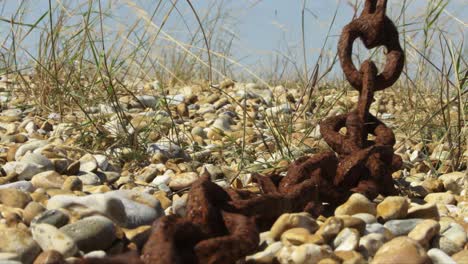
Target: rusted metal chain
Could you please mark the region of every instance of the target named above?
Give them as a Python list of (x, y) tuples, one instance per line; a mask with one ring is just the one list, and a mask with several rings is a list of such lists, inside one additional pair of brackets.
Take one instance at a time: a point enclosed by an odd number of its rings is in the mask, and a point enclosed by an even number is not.
[[(291, 164), (285, 177), (273, 174), (265, 176), (256, 175), (255, 179), (262, 192), (256, 193), (230, 188), (224, 189), (210, 181), (210, 175), (205, 174), (191, 186), (187, 206), (187, 214), (183, 217), (172, 215), (162, 217), (153, 224), (152, 234), (141, 251), (141, 255), (130, 254), (125, 257), (102, 259), (86, 259), (81, 263), (161, 263), (233, 263), (258, 249), (259, 232), (269, 228), (282, 213), (305, 211), (314, 215), (329, 214), (354, 192), (362, 193), (372, 199), (379, 194), (388, 195), (396, 193), (391, 174), (402, 166), (401, 158), (393, 153), (395, 138), (393, 131), (369, 112), (375, 92), (389, 87), (398, 79), (403, 69), (404, 55), (399, 43), (397, 30), (394, 23), (385, 15), (387, 0), (366, 0), (364, 10), (360, 16), (345, 27), (339, 41), (338, 52), (343, 70), (349, 82), (360, 93), (356, 109), (347, 114), (331, 117), (321, 122), (321, 134), (333, 151), (300, 158)], [(357, 38), (361, 39), (368, 49), (383, 45), (387, 50), (387, 61), (382, 73), (378, 74), (377, 68), (374, 62), (368, 60), (363, 63), (358, 72), (351, 59), (353, 43)], [(347, 128), (344, 136), (339, 131), (343, 128)], [(375, 139), (369, 141), (368, 134), (374, 135)]]

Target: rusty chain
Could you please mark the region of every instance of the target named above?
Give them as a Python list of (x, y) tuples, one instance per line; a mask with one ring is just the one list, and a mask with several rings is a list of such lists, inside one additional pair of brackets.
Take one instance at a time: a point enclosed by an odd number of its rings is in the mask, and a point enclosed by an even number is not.
[[(395, 138), (393, 131), (369, 112), (375, 92), (387, 88), (396, 82), (402, 72), (404, 60), (403, 52), (400, 46), (396, 27), (386, 15), (387, 0), (366, 0), (363, 13), (344, 28), (338, 46), (338, 52), (343, 70), (349, 82), (360, 93), (357, 108), (350, 113), (329, 118), (321, 122), (320, 131), (324, 139), (334, 151), (301, 158), (291, 164), (285, 177), (274, 174), (265, 176), (256, 174), (255, 178), (261, 190), (261, 194), (230, 188), (224, 189), (210, 181), (210, 175), (204, 174), (190, 189), (187, 207), (187, 214), (183, 217), (172, 215), (162, 217), (154, 222), (151, 236), (141, 251), (141, 255), (131, 253), (107, 259), (83, 259), (81, 263), (206, 263), (234, 263), (257, 249), (260, 231), (267, 230), (282, 213), (305, 211), (314, 215), (329, 214), (354, 192), (360, 192), (372, 199), (380, 193), (384, 195), (395, 194), (391, 174), (400, 168), (402, 163), (401, 158), (393, 153)], [(358, 72), (352, 61), (352, 47), (356, 38), (360, 38), (368, 49), (384, 45), (387, 50), (387, 61), (382, 73), (378, 74), (376, 65), (370, 60), (365, 61)], [(368, 140), (368, 134), (374, 134), (375, 140)], [(346, 132), (343, 136), (339, 131), (346, 126)]]

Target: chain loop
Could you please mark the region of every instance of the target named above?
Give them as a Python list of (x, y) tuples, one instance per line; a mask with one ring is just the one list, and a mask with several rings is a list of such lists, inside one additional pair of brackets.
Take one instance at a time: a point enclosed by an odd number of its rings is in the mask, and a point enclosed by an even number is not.
[(360, 16), (345, 27), (339, 40), (338, 51), (340, 62), (347, 79), (354, 88), (360, 91), (363, 85), (363, 71), (358, 71), (352, 60), (352, 50), (354, 41), (358, 38), (362, 40), (367, 49), (371, 49), (380, 46), (385, 46), (387, 50), (386, 59), (386, 64), (382, 72), (376, 77), (375, 86), (375, 92), (389, 87), (394, 84), (399, 77), (403, 69), (404, 61), (404, 54), (399, 42), (399, 38), (397, 29), (394, 24), (385, 14), (386, 10), (387, 0), (366, 0), (364, 9)]

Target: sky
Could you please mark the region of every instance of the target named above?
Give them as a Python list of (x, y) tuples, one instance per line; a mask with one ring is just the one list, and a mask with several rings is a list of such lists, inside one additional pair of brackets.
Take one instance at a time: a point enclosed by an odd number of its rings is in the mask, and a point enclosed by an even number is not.
[[(271, 67), (275, 57), (279, 57), (283, 61), (287, 60), (302, 65), (303, 60), (302, 41), (302, 19), (301, 12), (304, 4), (305, 8), (305, 47), (308, 64), (313, 64), (318, 57), (321, 49), (328, 35), (325, 51), (325, 55), (331, 58), (336, 52), (336, 44), (342, 28), (352, 19), (354, 11), (349, 2), (356, 2), (362, 4), (364, 0), (204, 0), (192, 0), (194, 7), (201, 18), (213, 19), (217, 12), (217, 7), (221, 7), (222, 19), (217, 25), (216, 30), (217, 38), (232, 42), (231, 57), (246, 66), (252, 68)], [(137, 12), (144, 13), (149, 17), (158, 0), (102, 0), (103, 6), (112, 6), (112, 15), (119, 17), (107, 26), (109, 30), (124, 27), (130, 27), (138, 16)], [(172, 12), (163, 30), (169, 35), (182, 42), (187, 42), (192, 32), (197, 30), (198, 24), (186, 0), (178, 0), (177, 5), (177, 12)], [(425, 13), (428, 2), (435, 2), (441, 0), (388, 0), (388, 14), (400, 28), (404, 24), (399, 16), (402, 3), (406, 2), (409, 6), (406, 12), (407, 20), (405, 29), (410, 32), (420, 32), (422, 27), (421, 15)], [(467, 33), (468, 13), (468, 0), (449, 0), (445, 11), (441, 14), (441, 19), (448, 21), (446, 30), (454, 40), (465, 38)], [(30, 0), (25, 2), (28, 6), (29, 13), (25, 17), (26, 21), (33, 22), (48, 9), (48, 0)], [(14, 0), (0, 0), (0, 17), (8, 19), (14, 15), (14, 10), (24, 1)], [(163, 0), (162, 7), (153, 20), (154, 24), (159, 25), (167, 12), (171, 7), (171, 1), (177, 0)], [(52, 0), (52, 6), (59, 6), (77, 2), (86, 3), (88, 0)], [(0, 32), (4, 37), (9, 28), (4, 22), (0, 22)], [(38, 39), (37, 35), (32, 34), (29, 43), (32, 47)], [(199, 43), (198, 47), (203, 47), (203, 43)], [(214, 43), (212, 48), (217, 49)], [(85, 10), (86, 6), (80, 7)]]

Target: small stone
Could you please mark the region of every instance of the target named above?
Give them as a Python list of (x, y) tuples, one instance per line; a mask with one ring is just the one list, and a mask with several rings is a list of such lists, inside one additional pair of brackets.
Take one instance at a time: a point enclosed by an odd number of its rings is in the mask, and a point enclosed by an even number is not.
[(172, 200), (167, 197), (167, 193), (163, 191), (158, 191), (153, 194), (153, 195), (161, 204), (161, 205), (164, 210), (168, 208), (172, 204)]
[(308, 239), (311, 234), (308, 229), (302, 228), (298, 227), (300, 228), (292, 228), (285, 231), (281, 236), (281, 241), (286, 245), (300, 245), (306, 243)]
[(34, 241), (29, 232), (21, 229), (13, 228), (0, 228), (0, 237), (3, 239), (0, 239), (0, 252), (9, 253), (16, 253), (21, 261), (21, 263), (32, 263), (36, 257), (41, 251), (39, 245)]
[(35, 260), (33, 264), (66, 264), (65, 258), (58, 252), (53, 250), (49, 250), (41, 253)]
[(96, 174), (92, 172), (80, 172), (78, 175), (79, 179), (82, 181), (83, 185), (94, 185), (92, 186), (100, 185), (103, 183), (101, 178)]
[(144, 244), (148, 239), (151, 233), (151, 226), (149, 225), (145, 225), (132, 229), (123, 229), (126, 238), (132, 243), (137, 244), (138, 248), (142, 248)]
[(17, 181), (12, 183), (4, 184), (0, 185), (0, 189), (8, 189), (10, 188), (19, 190), (25, 192), (33, 192), (35, 188), (34, 187), (29, 181)]
[(443, 192), (445, 189), (443, 183), (440, 179), (428, 178), (424, 180), (421, 185), (427, 192), (432, 193)]
[(89, 214), (97, 213), (108, 217), (114, 221), (120, 226), (128, 228), (134, 228), (143, 225), (148, 225), (164, 214), (159, 201), (149, 194), (128, 190), (119, 190), (115, 191), (110, 191), (102, 194), (98, 193), (81, 197), (66, 195), (58, 195), (51, 198), (46, 205), (48, 209), (66, 208), (70, 210), (77, 205), (81, 205), (81, 212)]
[(35, 141), (30, 141), (20, 146), (17, 150), (15, 154), (15, 160), (18, 161), (20, 160), (22, 156), (29, 152), (34, 152), (34, 150), (44, 147), (49, 143), (45, 140), (33, 140)]
[(335, 238), (338, 233), (342, 230), (343, 226), (343, 220), (340, 219), (336, 217), (330, 217), (320, 226), (319, 230), (315, 233), (318, 235), (321, 235), (326, 241), (330, 241), (331, 239)]
[(95, 155), (94, 156), (94, 157), (97, 163), (99, 169), (103, 171), (106, 171), (109, 167), (109, 161), (107, 156), (99, 154)]
[(24, 208), (28, 203), (32, 201), (30, 194), (19, 190), (11, 188), (6, 188), (8, 189), (0, 189), (0, 203), (4, 205), (16, 208)]
[(377, 252), (371, 264), (395, 264), (408, 263), (409, 259), (412, 263), (418, 263), (423, 264), (430, 263), (430, 260), (425, 251), (417, 242), (407, 237), (398, 237), (384, 244)]
[(190, 187), (192, 183), (196, 181), (199, 177), (197, 173), (193, 172), (184, 172), (186, 173), (182, 173), (174, 175), (169, 183), (169, 187), (174, 190), (179, 190)]
[(82, 191), (83, 188), (83, 184), (79, 177), (75, 176), (68, 176), (63, 183), (62, 188), (63, 189), (69, 191)]
[(270, 231), (271, 235), (274, 240), (278, 240), (285, 231), (292, 228), (301, 227), (307, 229), (310, 233), (314, 233), (318, 229), (318, 225), (314, 219), (312, 218), (310, 214), (306, 213), (293, 213), (289, 214), (284, 214), (279, 217), (272, 226)]
[(451, 204), (455, 205), (456, 204), (456, 200), (454, 195), (449, 192), (444, 192), (440, 193), (431, 193), (427, 195), (424, 199), (427, 203), (442, 204), (446, 205), (447, 204)]
[(465, 178), (465, 173), (463, 172), (452, 172), (440, 176), (439, 179), (443, 181), (444, 186), (447, 191), (451, 191), (454, 194), (458, 195), (463, 191)]
[(345, 264), (363, 264), (367, 263), (363, 256), (359, 253), (355, 251), (335, 251), (334, 253), (342, 262), (340, 263)]
[(19, 258), (18, 254), (9, 252), (0, 252), (0, 263), (11, 264), (22, 264), (20, 261), (20, 256)]
[(457, 264), (457, 262), (441, 250), (436, 248), (431, 248), (427, 253), (432, 262), (432, 264)]
[(351, 251), (355, 250), (358, 246), (360, 237), (359, 232), (358, 230), (350, 228), (344, 228), (336, 237), (333, 242), (333, 246), (335, 249), (335, 251)]
[(247, 261), (250, 261), (255, 263), (264, 264), (268, 264), (273, 262), (276, 257), (276, 254), (280, 251), (283, 246), (284, 245), (280, 242), (275, 242), (271, 244), (266, 248), (266, 249), (253, 255), (245, 257)]
[(188, 195), (187, 193), (181, 196), (175, 195), (173, 196), (172, 205), (172, 209), (173, 213), (178, 215), (184, 217), (186, 213), (186, 207), (188, 199)]
[(368, 258), (373, 257), (380, 247), (387, 241), (384, 235), (376, 233), (372, 233), (364, 236), (359, 240), (359, 251), (364, 257)]
[(29, 224), (33, 219), (35, 217), (46, 210), (42, 204), (32, 201), (33, 202), (29, 202), (27, 206), (24, 208), (23, 215), (23, 221), (27, 224)]
[(77, 175), (79, 173), (81, 164), (79, 160), (73, 162), (69, 165), (68, 166), (66, 170), (66, 174), (69, 175)]
[(439, 233), (440, 229), (440, 225), (437, 221), (429, 219), (423, 221), (417, 225), (415, 227), (408, 235), (409, 238), (411, 238), (416, 241), (423, 247), (427, 249), (433, 237)]
[(454, 222), (441, 222), (440, 235), (435, 237), (433, 241), (432, 246), (440, 249), (449, 255), (452, 255), (464, 249), (464, 247), (467, 241), (467, 237), (465, 229), (459, 224)]
[(163, 169), (165, 169), (165, 166), (161, 167), (160, 164), (150, 164), (150, 165), (142, 169), (140, 173), (136, 176), (136, 179), (148, 183), (152, 181), (156, 178), (156, 176), (160, 175), (163, 173)]
[(360, 213), (368, 213), (374, 215), (376, 214), (376, 208), (375, 204), (370, 201), (363, 195), (358, 193), (354, 193), (345, 203), (338, 207), (335, 211), (335, 216), (346, 215), (352, 215)]
[(36, 224), (40, 224), (43, 223), (52, 225), (58, 228), (63, 226), (67, 224), (69, 221), (69, 216), (61, 211), (59, 210), (46, 210), (40, 214), (35, 217), (31, 222), (32, 225)]
[(54, 250), (66, 257), (74, 256), (78, 251), (77, 245), (75, 243), (72, 238), (71, 238), (63, 232), (50, 224), (45, 224), (44, 223), (40, 224), (32, 225), (31, 229), (32, 235), (34, 239), (39, 245), (43, 251)]
[(461, 264), (468, 263), (468, 250), (466, 249), (463, 250), (451, 256), (454, 261), (458, 264)]
[(384, 235), (385, 239), (388, 240), (392, 239), (394, 236), (394, 234), (388, 229), (381, 224), (379, 223), (375, 223), (371, 224), (367, 224), (366, 226), (366, 229), (364, 233), (365, 235), (375, 233)]
[(382, 219), (385, 221), (396, 219), (402, 219), (406, 217), (408, 210), (409, 204), (406, 198), (402, 197), (394, 196), (389, 196), (391, 197), (386, 197), (382, 202), (377, 205), (377, 217)]
[(365, 232), (366, 226), (366, 222), (363, 220), (359, 218), (350, 216), (340, 216), (336, 218), (339, 218), (343, 220), (343, 227), (346, 228), (350, 228), (355, 229), (360, 233), (358, 234), (362, 234)]
[[(292, 262), (293, 263), (314, 264), (319, 262), (319, 261), (328, 257), (332, 254), (331, 250), (326, 246), (321, 246), (313, 244), (304, 244), (299, 246), (294, 249), (291, 255)], [(287, 263), (291, 263), (291, 262), (284, 262)]]
[(95, 250), (104, 250), (108, 249), (116, 238), (116, 230), (112, 221), (105, 217), (101, 216), (92, 216), (77, 221), (77, 222), (61, 227), (60, 230), (66, 234), (74, 240), (77, 245), (79, 249), (85, 252), (89, 252)]
[(106, 252), (102, 250), (95, 250), (97, 251), (92, 251), (87, 253), (87, 254), (84, 255), (84, 258), (93, 258), (102, 259), (106, 257)]
[(416, 227), (416, 225), (423, 221), (423, 219), (403, 219), (401, 220), (391, 220), (385, 223), (384, 226), (386, 228), (395, 236), (399, 236), (406, 235), (412, 230)]
[(374, 215), (365, 213), (359, 213), (357, 214), (352, 215), (352, 217), (358, 218), (362, 220), (367, 224), (377, 223), (377, 219)]
[(20, 162), (27, 163), (32, 163), (37, 165), (43, 167), (44, 170), (52, 170), (54, 167), (52, 162), (46, 157), (40, 154), (34, 153), (26, 153), (20, 160)]
[(434, 219), (437, 220), (440, 218), (439, 213), (436, 204), (432, 203), (428, 203), (423, 205), (418, 206), (414, 206), (409, 208), (407, 217), (410, 218)]
[(43, 171), (48, 170), (41, 166), (34, 163), (27, 163), (15, 161), (14, 162), (10, 162), (6, 163), (3, 167), (3, 169), (7, 174), (16, 173), (18, 176), (18, 180), (31, 180), (32, 177), (37, 174)]
[(97, 162), (94, 156), (93, 155), (88, 153), (89, 154), (86, 154), (79, 159), (80, 163), (80, 165), (79, 170), (83, 172), (94, 172), (97, 170), (98, 166)]
[(53, 158), (55, 159), (51, 159), (51, 163), (52, 162), (54, 166), (54, 170), (60, 174), (67, 174), (67, 169), (70, 163), (71, 162), (67, 159), (63, 158)]
[(47, 171), (36, 174), (32, 177), (31, 182), (35, 188), (40, 188), (48, 189), (53, 188), (61, 188), (66, 178), (66, 177), (61, 175), (58, 173), (54, 171)]

